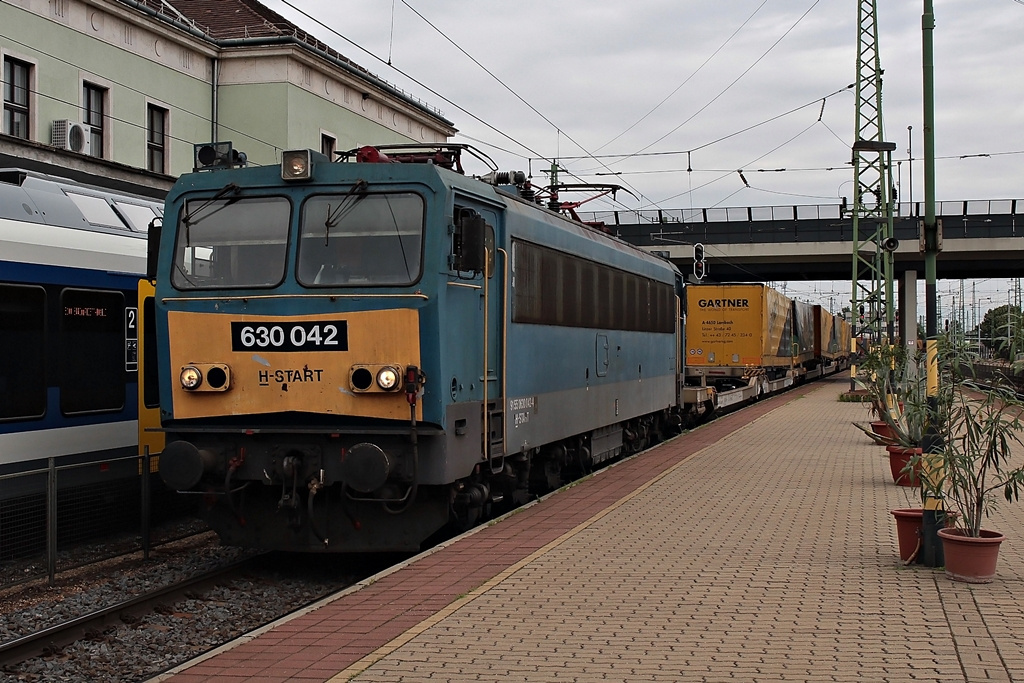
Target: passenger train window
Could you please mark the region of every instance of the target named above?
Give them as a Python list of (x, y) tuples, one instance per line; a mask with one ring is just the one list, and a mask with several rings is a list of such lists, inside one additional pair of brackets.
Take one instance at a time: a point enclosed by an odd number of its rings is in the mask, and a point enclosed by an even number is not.
[(122, 292), (75, 289), (67, 288), (61, 292), (59, 372), (60, 405), (62, 414), (70, 414), (120, 410), (125, 403), (125, 360), (124, 297)]
[(5, 350), (0, 356), (0, 420), (32, 418), (44, 416), (46, 408), (45, 337), (45, 317), (46, 295), (45, 290), (39, 286), (0, 285), (0, 349)]
[(603, 329), (669, 333), (675, 331), (675, 300), (672, 286), (556, 250), (515, 239), (512, 244), (513, 321), (517, 322)]

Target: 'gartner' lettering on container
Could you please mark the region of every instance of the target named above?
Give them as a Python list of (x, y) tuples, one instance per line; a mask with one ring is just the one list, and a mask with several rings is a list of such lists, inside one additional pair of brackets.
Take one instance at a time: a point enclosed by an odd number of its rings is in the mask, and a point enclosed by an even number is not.
[(749, 300), (745, 298), (740, 299), (698, 299), (698, 305), (702, 308), (749, 308)]

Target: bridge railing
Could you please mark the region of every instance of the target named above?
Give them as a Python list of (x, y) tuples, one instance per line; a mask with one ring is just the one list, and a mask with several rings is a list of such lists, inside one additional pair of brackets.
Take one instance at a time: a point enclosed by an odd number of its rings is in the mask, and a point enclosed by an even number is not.
[[(603, 221), (608, 225), (633, 224), (686, 223), (837, 219), (848, 217), (848, 210), (844, 204), (831, 204), (747, 207), (724, 207), (677, 209), (613, 210), (578, 213), (585, 220)], [(1024, 199), (1002, 199), (998, 200), (961, 200), (936, 202), (936, 216), (1005, 215), (1024, 215)], [(900, 202), (896, 208), (896, 217), (923, 217), (923, 202)]]
[[(852, 219), (846, 206), (835, 204), (750, 207), (718, 207), (698, 209), (646, 210), (581, 212), (583, 220), (603, 222), (628, 241), (639, 244), (658, 242), (692, 243), (697, 241), (715, 243), (760, 242), (849, 241), (852, 237)], [(1004, 200), (963, 200), (937, 202), (936, 215), (942, 219), (944, 238), (991, 238), (1024, 236), (1024, 199)], [(898, 204), (894, 225), (895, 236), (901, 240), (917, 239), (919, 221), (923, 216), (923, 202)]]

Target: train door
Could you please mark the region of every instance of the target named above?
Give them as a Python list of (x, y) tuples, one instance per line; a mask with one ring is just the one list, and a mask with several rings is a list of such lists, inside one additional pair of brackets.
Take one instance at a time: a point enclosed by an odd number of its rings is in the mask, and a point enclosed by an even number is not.
[[(154, 284), (144, 279), (139, 281), (138, 292), (138, 376), (139, 380), (138, 405), (139, 453), (145, 453), (147, 447), (149, 453), (154, 456), (158, 455), (164, 448), (165, 438), (163, 433), (153, 430), (160, 427), (159, 406), (159, 391), (156, 342)], [(155, 458), (151, 461), (150, 474), (157, 472), (157, 462)]]
[(485, 328), (487, 337), (486, 362), (488, 457), (493, 460), (504, 456), (504, 393), (504, 342), (503, 335), (506, 328), (504, 322), (507, 312), (506, 297), (507, 293), (503, 273), (508, 273), (507, 254), (498, 252), (496, 235), (499, 217), (495, 212), (486, 211), (485, 249), (487, 256), (487, 270), (486, 277), (487, 287)]
[[(480, 444), (473, 449), (484, 460), (500, 459), (504, 454), (504, 318), (507, 312), (505, 280), (509, 272), (506, 252), (499, 248), (502, 215), (493, 209), (467, 199), (456, 198), (454, 217), (456, 225), (456, 254), (465, 254), (466, 263), (474, 266), (472, 277), (456, 263), (457, 276), (449, 282), (448, 298), (453, 319), (448, 328), (446, 350), (453, 368), (451, 387), (454, 415), (469, 410), (474, 414), (465, 416), (466, 424), (480, 424)], [(477, 270), (469, 253), (478, 249), (483, 259)]]

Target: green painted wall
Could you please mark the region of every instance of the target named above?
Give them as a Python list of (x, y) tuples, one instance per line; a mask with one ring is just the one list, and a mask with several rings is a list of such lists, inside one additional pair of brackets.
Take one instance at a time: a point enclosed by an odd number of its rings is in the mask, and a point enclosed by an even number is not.
[[(38, 94), (33, 103), (33, 140), (48, 145), (51, 141), (51, 121), (62, 119), (83, 120), (81, 83), (84, 74), (94, 74), (96, 84), (108, 88), (107, 126), (109, 142), (104, 158), (133, 167), (146, 168), (147, 98), (170, 111), (168, 135), (169, 173), (176, 176), (193, 169), (193, 144), (213, 141), (212, 106), (212, 62), (191, 49), (191, 69), (186, 73), (117, 45), (123, 30), (121, 22), (110, 15), (95, 14), (102, 4), (88, 6), (89, 17), (99, 16), (110, 25), (97, 27), (86, 19), (87, 6), (73, 0), (67, 4), (74, 26), (85, 27), (81, 31), (0, 0), (0, 48), (7, 54), (32, 61)], [(321, 128), (336, 136), (338, 151), (369, 144), (420, 142), (421, 126), (413, 123), (411, 132), (404, 118), (399, 118), (401, 132), (394, 129), (393, 113), (385, 110), (386, 126), (378, 111), (376, 99), (355, 101), (355, 112), (288, 82), (220, 86), (219, 93), (218, 140), (229, 140), (255, 164), (278, 164), (283, 149), (310, 148), (319, 150)], [(161, 39), (163, 59), (173, 58), (176, 65), (182, 63), (180, 46), (166, 37)], [(134, 43), (140, 51), (152, 49), (154, 39), (139, 30)], [(252, 51), (254, 69), (264, 66), (270, 76), (272, 62), (260, 62), (258, 46)]]
[(224, 86), (219, 89), (220, 139), (232, 141), (236, 149), (246, 152), (250, 163), (266, 165), (279, 163), (281, 150), (309, 148), (320, 150), (320, 129), (328, 130), (337, 137), (337, 150), (341, 151), (367, 144), (414, 142), (411, 138), (404, 136), (389, 128), (355, 114), (290, 83), (268, 83)]
[[(50, 144), (51, 121), (60, 119), (83, 120), (81, 81), (83, 72), (97, 76), (99, 85), (109, 86), (108, 111), (111, 146), (108, 159), (144, 169), (146, 162), (146, 96), (166, 104), (170, 113), (170, 139), (168, 143), (172, 176), (192, 169), (192, 140), (210, 138), (209, 114), (212, 97), (210, 85), (201, 78), (190, 76), (86, 35), (61, 24), (0, 2), (0, 24), (3, 28), (0, 46), (7, 51), (36, 60), (35, 77), (39, 94), (35, 100), (33, 140)], [(205, 74), (205, 62), (197, 58), (194, 63)]]

